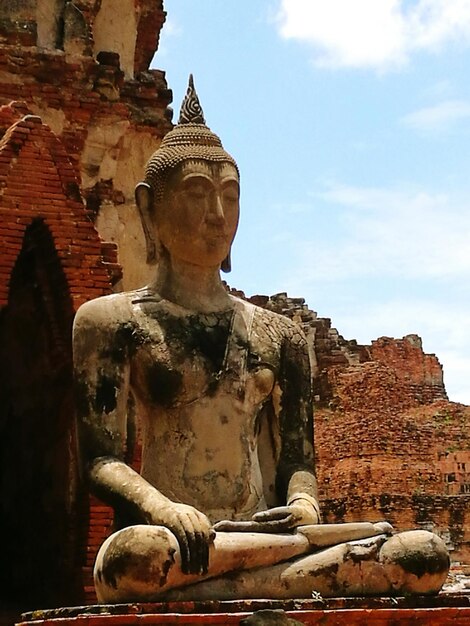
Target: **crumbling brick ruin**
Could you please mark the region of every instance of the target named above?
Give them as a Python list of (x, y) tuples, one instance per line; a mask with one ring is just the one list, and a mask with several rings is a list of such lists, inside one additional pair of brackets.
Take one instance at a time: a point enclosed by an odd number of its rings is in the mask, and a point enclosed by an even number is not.
[[(91, 568), (98, 547), (111, 528), (112, 510), (85, 494), (79, 481), (73, 414), (70, 331), (75, 310), (83, 301), (146, 281), (142, 233), (133, 198), (134, 188), (147, 160), (171, 126), (171, 94), (162, 71), (148, 69), (165, 19), (162, 0), (10, 0), (0, 3), (0, 317), (2, 375), (0, 429), (0, 532), (6, 546), (0, 570), (0, 622), (12, 623), (6, 614), (33, 608), (94, 601)], [(303, 301), (280, 294), (271, 298), (258, 295), (250, 300), (301, 322), (309, 340), (316, 405), (315, 429), (318, 471), (326, 521), (387, 518), (400, 529), (415, 527), (433, 528), (447, 539), (456, 560), (470, 562), (470, 473), (469, 408), (448, 401), (443, 383), (441, 366), (435, 356), (423, 354), (419, 337), (411, 335), (399, 340), (382, 338), (365, 347), (343, 339), (326, 318), (318, 318)]]
[(257, 296), (250, 298), (252, 302), (288, 316), (302, 324), (310, 347), (315, 399), (315, 444), (320, 492), (325, 520), (331, 522), (386, 519), (400, 529), (422, 528), (433, 530), (446, 539), (454, 561), (470, 563), (470, 407), (448, 401), (444, 385), (442, 368), (436, 356), (423, 353), (420, 337), (409, 335), (401, 339), (383, 337), (367, 345), (358, 345), (356, 341), (347, 341), (332, 327), (330, 319), (317, 317), (302, 298), (288, 298), (285, 293), (271, 297)]

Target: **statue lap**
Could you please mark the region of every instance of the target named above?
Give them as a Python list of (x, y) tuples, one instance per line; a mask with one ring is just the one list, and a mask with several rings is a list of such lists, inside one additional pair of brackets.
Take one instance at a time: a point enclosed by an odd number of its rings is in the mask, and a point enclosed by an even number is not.
[(310, 598), (314, 592), (325, 598), (341, 597), (427, 595), (438, 593), (446, 578), (449, 566), (448, 552), (442, 540), (433, 533), (418, 530), (399, 533), (390, 538), (384, 535), (339, 544), (314, 553), (289, 557), (296, 552), (285, 535), (268, 535), (248, 536), (244, 533), (218, 533), (211, 549), (211, 557), (214, 563), (211, 573), (205, 576), (188, 576), (181, 573), (178, 542), (166, 528), (152, 526), (134, 526), (119, 531), (110, 537), (100, 550), (95, 567), (95, 584), (99, 600), (106, 603), (133, 601), (149, 602), (161, 600), (176, 601), (199, 600), (228, 600), (258, 598)]

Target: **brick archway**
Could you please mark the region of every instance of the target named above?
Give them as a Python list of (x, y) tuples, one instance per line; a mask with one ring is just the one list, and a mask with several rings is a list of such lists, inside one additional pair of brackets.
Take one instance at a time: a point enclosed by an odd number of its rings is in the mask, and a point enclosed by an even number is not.
[(115, 245), (102, 242), (86, 211), (79, 190), (79, 178), (62, 143), (52, 131), (37, 116), (26, 116), (8, 129), (0, 143), (0, 307), (7, 303), (10, 277), (16, 259), (21, 249), (23, 236), (27, 226), (36, 218), (42, 218), (49, 228), (69, 287), (74, 310), (87, 300), (110, 292), (112, 283), (119, 277), (120, 268), (117, 262)]
[(0, 570), (0, 604), (13, 604), (22, 608), (57, 604), (72, 599), (80, 585), (77, 562), (80, 540), (75, 522), (79, 516), (73, 419), (71, 329), (74, 313), (64, 274), (59, 262), (50, 231), (42, 220), (34, 220), (25, 233), (22, 248), (11, 275), (8, 305), (2, 309), (0, 317), (0, 377), (2, 381), (0, 395), (0, 492), (0, 534), (4, 539), (2, 566)]
[(83, 599), (83, 576), (88, 526), (88, 499), (79, 490), (75, 444), (71, 335), (74, 314), (80, 303), (111, 292), (113, 282), (119, 275), (115, 245), (102, 242), (86, 212), (79, 190), (79, 178), (61, 142), (37, 116), (25, 116), (9, 128), (0, 143), (0, 381), (0, 534), (7, 547), (3, 551), (0, 572), (0, 605), (12, 604), (12, 610), (68, 604)]

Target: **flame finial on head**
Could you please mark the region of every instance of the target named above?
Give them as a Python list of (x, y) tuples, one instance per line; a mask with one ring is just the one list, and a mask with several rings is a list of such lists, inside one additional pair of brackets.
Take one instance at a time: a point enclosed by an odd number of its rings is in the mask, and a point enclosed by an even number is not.
[(191, 73), (189, 77), (189, 82), (186, 94), (182, 103), (179, 117), (178, 124), (206, 124), (202, 108), (199, 101), (194, 85), (193, 75)]

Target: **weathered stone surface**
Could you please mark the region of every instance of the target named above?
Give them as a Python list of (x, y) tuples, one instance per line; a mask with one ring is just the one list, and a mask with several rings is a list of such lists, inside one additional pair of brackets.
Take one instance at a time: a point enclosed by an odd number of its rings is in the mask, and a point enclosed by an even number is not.
[(0, 376), (1, 481), (0, 532), (4, 538), (0, 576), (0, 619), (5, 610), (41, 603), (53, 605), (79, 596), (82, 560), (79, 556), (84, 549), (82, 533), (76, 526), (88, 523), (83, 510), (86, 500), (78, 487), (78, 469), (73, 408), (71, 333), (74, 311), (87, 299), (112, 292), (112, 285), (120, 276), (115, 245), (102, 242), (88, 215), (79, 191), (79, 176), (61, 141), (37, 116), (27, 115), (27, 106), (19, 104), (0, 107), (0, 124), (3, 136), (0, 142)]
[(265, 609), (254, 613), (253, 615), (240, 621), (240, 624), (246, 626), (291, 626), (302, 625), (302, 622), (289, 618), (284, 611), (278, 609), (276, 610)]
[[(127, 527), (111, 536), (100, 551), (95, 569), (95, 582), (99, 599), (152, 598), (172, 588), (197, 582), (208, 574), (208, 565), (213, 576), (241, 567), (268, 565), (291, 556), (290, 540), (302, 545), (301, 554), (310, 544), (303, 534), (292, 538), (235, 533), (239, 519), (243, 530), (280, 532), (302, 524), (314, 524), (320, 520), (312, 461), (310, 383), (305, 341), (298, 327), (287, 319), (229, 296), (220, 279), (220, 267), (227, 263), (238, 222), (239, 177), (234, 159), (223, 150), (219, 139), (206, 126), (191, 82), (178, 125), (165, 139), (148, 163), (145, 180), (137, 186), (136, 195), (146, 237), (148, 262), (157, 262), (153, 279), (147, 288), (93, 301), (81, 308), (75, 320), (74, 343), (81, 446), (92, 487), (113, 506)], [(133, 394), (143, 433), (141, 476), (126, 465), (128, 390)], [(265, 543), (264, 549), (254, 550), (258, 540)]]
[[(147, 70), (165, 17), (161, 1), (136, 0), (131, 11), (136, 15), (135, 62), (128, 81), (120, 67), (118, 49), (110, 48), (94, 60), (92, 34), (101, 35), (94, 22), (101, 4), (99, 0), (15, 0), (0, 3), (0, 177), (0, 291), (3, 346), (2, 395), (2, 507), (0, 528), (17, 526), (19, 537), (34, 514), (38, 535), (21, 540), (22, 549), (28, 556), (22, 584), (27, 590), (20, 599), (15, 592), (1, 598), (0, 618), (11, 604), (11, 612), (35, 604), (78, 601), (94, 597), (91, 569), (97, 550), (112, 524), (112, 510), (95, 499), (88, 500), (78, 489), (73, 430), (68, 430), (73, 410), (70, 401), (72, 383), (70, 336), (74, 309), (86, 300), (109, 292), (122, 277), (113, 241), (125, 240), (123, 257), (134, 285), (146, 282), (143, 234), (134, 201), (132, 173), (139, 171), (171, 125), (168, 107), (171, 97), (163, 72)], [(13, 522), (12, 499), (24, 501), (28, 483), (32, 491), (30, 503), (37, 502), (37, 510), (19, 514), (22, 520)], [(11, 547), (4, 551), (2, 576), (8, 578), (10, 591), (17, 583), (17, 566), (10, 563)], [(110, 127), (108, 121), (126, 126), (114, 143), (104, 134), (97, 136), (96, 126)], [(32, 470), (20, 479), (10, 480), (9, 466), (14, 458)], [(93, 173), (95, 150), (103, 158), (104, 168)], [(106, 234), (109, 244), (100, 240), (90, 216)], [(113, 215), (113, 219), (100, 218), (102, 205)], [(24, 380), (28, 390), (19, 392), (16, 381)], [(38, 576), (40, 554), (47, 571)], [(141, 254), (140, 274), (131, 269)], [(65, 534), (66, 538), (61, 549), (52, 547)], [(34, 485), (45, 474), (41, 493)], [(47, 419), (39, 435), (33, 429)], [(63, 481), (68, 477), (71, 482), (63, 494)], [(135, 159), (129, 146), (138, 143)], [(22, 120), (28, 113), (41, 117), (34, 119)], [(31, 437), (22, 453), (23, 437)], [(34, 583), (30, 578), (30, 570), (36, 568)], [(108, 9), (99, 13), (103, 24)], [(17, 486), (4, 490), (5, 482)], [(124, 215), (116, 210), (125, 204)], [(19, 406), (30, 406), (29, 414)], [(122, 177), (122, 188), (115, 177)]]

